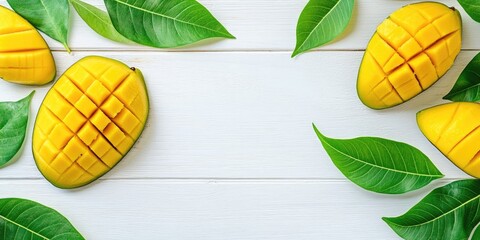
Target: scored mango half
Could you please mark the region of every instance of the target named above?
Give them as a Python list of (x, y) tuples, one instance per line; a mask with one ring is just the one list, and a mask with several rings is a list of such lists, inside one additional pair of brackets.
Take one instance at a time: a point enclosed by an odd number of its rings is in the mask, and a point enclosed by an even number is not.
[(421, 111), (417, 114), (417, 123), (420, 129), (427, 139), (458, 167), (468, 174), (475, 177), (480, 178), (480, 104), (467, 102), (456, 102), (437, 106)]
[(365, 105), (373, 109), (382, 109), (392, 107), (407, 101), (433, 85), (436, 81), (448, 71), (461, 49), (462, 37), (462, 24), (461, 17), (458, 11), (443, 4), (434, 2), (423, 2), (406, 6), (394, 12), (378, 26), (366, 49), (358, 74), (357, 87), (358, 96)]
[(39, 110), (34, 127), (33, 138), (33, 155), (38, 168), (43, 175), (54, 185), (61, 188), (74, 188), (86, 185), (108, 172), (126, 155), (140, 135), (144, 128), (149, 111), (149, 105), (147, 92), (142, 74), (138, 69), (131, 68), (118, 61), (102, 57), (90, 56), (82, 59), (69, 68), (59, 79), (47, 94)]
[(10, 82), (29, 85), (42, 85), (52, 81), (55, 77), (56, 71), (54, 60), (49, 48), (46, 42), (38, 32), (31, 24), (16, 13), (0, 5), (0, 78)]

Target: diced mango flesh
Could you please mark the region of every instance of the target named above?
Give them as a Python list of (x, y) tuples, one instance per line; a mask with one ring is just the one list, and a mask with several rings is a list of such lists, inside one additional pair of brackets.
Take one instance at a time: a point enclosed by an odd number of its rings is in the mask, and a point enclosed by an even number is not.
[(435, 146), (448, 158), (456, 165), (468, 174), (480, 178), (480, 104), (476, 103), (462, 102), (455, 102), (436, 106), (422, 111), (417, 114), (417, 122), (420, 129), (430, 142)]
[(107, 172), (119, 162), (130, 149), (144, 128), (148, 113), (148, 98), (142, 75), (138, 70), (133, 70), (118, 61), (101, 57), (85, 57), (68, 69), (47, 94), (39, 110), (33, 134), (33, 153), (37, 166), (45, 177), (56, 186), (63, 188), (74, 188), (88, 184)]
[(459, 12), (440, 3), (430, 2), (423, 2), (405, 6), (393, 13), (382, 23), (378, 27), (368, 45), (360, 67), (357, 83), (357, 91), (360, 99), (367, 106), (374, 109), (381, 109), (395, 106), (411, 99), (432, 85), (449, 70), (461, 49), (462, 38), (461, 33), (461, 20)]
[(0, 78), (10, 82), (31, 85), (43, 85), (53, 80), (55, 76), (56, 72), (54, 60), (48, 46), (42, 37), (31, 24), (16, 13), (4, 7), (0, 6), (0, 14), (1, 18), (0, 25)]

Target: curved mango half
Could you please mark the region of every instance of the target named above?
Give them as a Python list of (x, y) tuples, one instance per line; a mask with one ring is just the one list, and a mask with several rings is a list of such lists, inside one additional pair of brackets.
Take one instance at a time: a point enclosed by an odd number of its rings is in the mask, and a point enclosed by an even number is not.
[(33, 155), (38, 168), (48, 181), (59, 188), (74, 188), (86, 185), (103, 175), (111, 169), (126, 155), (140, 135), (145, 125), (149, 110), (148, 98), (143, 76), (138, 69), (128, 67), (122, 63), (115, 60), (102, 57), (90, 56), (82, 59), (69, 68), (59, 79), (47, 94), (39, 110), (34, 127), (33, 138)]
[(458, 167), (468, 174), (475, 177), (480, 178), (480, 104), (467, 102), (456, 102), (437, 106), (421, 111), (417, 114), (417, 122), (420, 129), (427, 139)]
[(378, 26), (366, 49), (359, 71), (357, 83), (357, 90), (360, 100), (367, 106), (374, 109), (382, 109), (392, 107), (409, 100), (429, 87), (445, 74), (452, 65), (461, 48), (462, 36), (461, 37), (462, 24), (459, 12), (440, 3), (430, 2), (423, 2), (406, 6), (394, 12)]
[(0, 5), (0, 78), (10, 82), (29, 85), (42, 85), (52, 81), (56, 74), (55, 63), (49, 48), (45, 41), (35, 28), (31, 24), (16, 13)]

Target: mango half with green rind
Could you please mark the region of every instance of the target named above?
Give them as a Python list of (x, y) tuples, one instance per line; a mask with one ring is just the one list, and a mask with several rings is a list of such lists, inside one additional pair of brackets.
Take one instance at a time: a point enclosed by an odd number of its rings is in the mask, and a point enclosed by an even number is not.
[(417, 113), (417, 123), (420, 129), (427, 139), (458, 167), (468, 174), (475, 177), (480, 178), (480, 104), (468, 102), (455, 102), (441, 105), (426, 109)]
[(448, 71), (461, 49), (462, 35), (462, 24), (461, 17), (458, 11), (443, 4), (434, 2), (422, 2), (408, 5), (394, 12), (378, 26), (366, 49), (358, 74), (357, 91), (360, 100), (367, 106), (374, 109), (382, 109), (392, 107), (407, 101), (433, 85), (436, 81)]
[(29, 85), (42, 85), (52, 81), (56, 74), (56, 70), (53, 57), (47, 44), (39, 33), (31, 24), (16, 13), (0, 5), (0, 78), (10, 82)]
[(143, 131), (149, 111), (149, 105), (147, 92), (142, 74), (138, 69), (131, 68), (116, 60), (95, 56), (90, 56), (82, 59), (69, 68), (59, 79), (47, 94), (39, 109), (34, 128), (32, 149), (36, 164), (41, 173), (54, 185), (61, 188), (74, 188), (83, 186), (93, 181), (106, 173), (116, 165), (130, 150)]

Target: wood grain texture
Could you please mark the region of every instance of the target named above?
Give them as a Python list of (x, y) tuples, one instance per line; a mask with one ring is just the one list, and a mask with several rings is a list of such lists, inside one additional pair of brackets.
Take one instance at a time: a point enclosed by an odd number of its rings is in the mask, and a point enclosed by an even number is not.
[[(84, 52), (70, 56), (65, 53), (55, 53), (59, 74), (79, 59), (89, 54), (115, 58), (140, 69), (146, 77), (151, 103), (151, 114), (143, 135), (132, 151), (104, 178), (321, 178), (344, 178), (326, 155), (311, 126), (313, 121), (325, 135), (337, 138), (350, 138), (360, 136), (378, 136), (412, 144), (427, 154), (448, 178), (457, 178), (466, 176), (429, 143), (416, 126), (415, 114), (420, 110), (442, 102), (441, 97), (447, 93), (464, 67), (476, 53), (463, 52), (452, 69), (433, 87), (407, 103), (392, 109), (381, 111), (370, 110), (358, 100), (355, 87), (357, 71), (363, 52), (317, 52), (292, 61), (287, 53), (150, 53)], [(33, 163), (30, 147), (32, 119), (27, 139), (26, 148), (18, 162), (2, 170), (1, 178), (41, 178)], [(33, 88), (1, 82), (2, 100), (13, 100), (30, 92)], [(32, 115), (36, 117), (36, 112), (44, 96), (51, 85), (37, 88), (32, 105)]]
[[(117, 44), (103, 38), (90, 29), (72, 9), (72, 29), (69, 40), (69, 46), (74, 50), (130, 50), (167, 51), (268, 51), (293, 51), (295, 44), (295, 30), (298, 17), (308, 0), (291, 0), (287, 1), (275, 0), (200, 0), (231, 33), (236, 36), (237, 40), (209, 40), (186, 47), (176, 49), (162, 50), (141, 46)], [(398, 8), (407, 4), (418, 2), (414, 0), (390, 1), (364, 0), (355, 2), (353, 19), (345, 34), (338, 40), (319, 49), (326, 50), (364, 49), (376, 28), (388, 15)], [(464, 36), (464, 49), (480, 49), (480, 42), (476, 39), (480, 38), (480, 26), (469, 17), (455, 0), (440, 1), (460, 10), (463, 18)], [(61, 45), (47, 37), (47, 41), (53, 50), (65, 51)], [(105, 8), (102, 0), (85, 0), (98, 7)], [(1, 5), (8, 6), (6, 0), (0, 0)]]
[[(394, 232), (380, 219), (384, 216), (396, 216), (402, 214), (423, 197), (431, 187), (410, 194), (399, 196), (380, 195), (366, 192), (347, 182), (341, 181), (320, 182), (316, 181), (294, 181), (290, 182), (266, 181), (262, 182), (202, 181), (116, 180), (103, 181), (75, 191), (68, 191), (56, 189), (44, 181), (34, 180), (23, 181), (0, 181), (0, 196), (12, 196), (32, 199), (54, 208), (63, 213), (87, 239), (117, 240), (130, 239), (148, 240), (152, 239), (201, 240), (242, 240), (246, 239), (279, 240), (346, 239), (366, 240), (379, 239), (397, 239)], [(435, 187), (447, 182), (436, 182)]]

